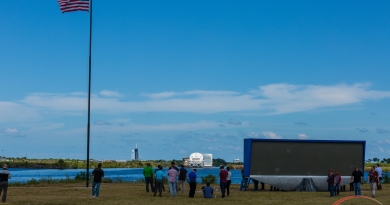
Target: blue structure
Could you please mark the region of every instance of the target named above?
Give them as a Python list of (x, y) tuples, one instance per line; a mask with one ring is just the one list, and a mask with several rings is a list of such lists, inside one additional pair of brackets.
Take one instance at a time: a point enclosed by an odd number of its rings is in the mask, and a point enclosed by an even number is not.
[(344, 180), (342, 180), (342, 185), (349, 183), (350, 176), (356, 165), (364, 172), (365, 150), (366, 141), (327, 140), (303, 140), (277, 139), (244, 139), (244, 176), (252, 178), (269, 185), (288, 191), (296, 190), (299, 185), (305, 180), (309, 180), (315, 184), (316, 190), (323, 191), (327, 191), (326, 180), (329, 169), (338, 170)]

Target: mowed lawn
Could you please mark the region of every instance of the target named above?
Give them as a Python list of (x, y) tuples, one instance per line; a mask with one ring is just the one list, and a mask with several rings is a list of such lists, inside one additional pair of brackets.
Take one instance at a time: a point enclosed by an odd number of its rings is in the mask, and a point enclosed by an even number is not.
[[(268, 191), (269, 186), (265, 186), (265, 190), (255, 191), (249, 189), (246, 191), (239, 191), (238, 185), (232, 185), (230, 196), (224, 199), (221, 198), (221, 192), (216, 192), (216, 198), (208, 199), (202, 198), (201, 185), (198, 183), (195, 198), (188, 198), (188, 185), (185, 193), (178, 193), (178, 197), (169, 197), (168, 189), (168, 185), (165, 185), (166, 190), (161, 197), (153, 197), (153, 194), (145, 192), (145, 185), (140, 183), (101, 183), (100, 198), (91, 198), (91, 188), (86, 188), (84, 183), (74, 183), (72, 184), (49, 184), (47, 185), (41, 184), (33, 186), (19, 186), (9, 187), (7, 200), (7, 204), (103, 204), (184, 204), (233, 204), (237, 205), (246, 204), (319, 204), (330, 205), (342, 198), (353, 195), (353, 192), (341, 192), (339, 196), (330, 198), (328, 192), (305, 193), (299, 192), (284, 192), (280, 191), (272, 192)], [(377, 195), (376, 199), (383, 204), (390, 204), (390, 185), (383, 185), (383, 190), (377, 191)], [(353, 199), (340, 203), (344, 205), (359, 204), (380, 204), (376, 202), (368, 199)], [(362, 186), (362, 195), (371, 196), (370, 187), (366, 184)], [(216, 189), (219, 185), (211, 185)], [(252, 183), (249, 188), (254, 188)], [(350, 186), (347, 186), (348, 191)]]

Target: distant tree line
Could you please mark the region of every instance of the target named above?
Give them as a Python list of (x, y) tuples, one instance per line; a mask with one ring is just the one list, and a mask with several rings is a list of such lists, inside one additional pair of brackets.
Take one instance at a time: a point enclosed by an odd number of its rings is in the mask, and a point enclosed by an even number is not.
[(366, 160), (366, 162), (371, 163), (383, 163), (390, 164), (390, 158), (383, 158), (382, 160), (378, 158), (372, 158), (374, 159), (370, 159)]

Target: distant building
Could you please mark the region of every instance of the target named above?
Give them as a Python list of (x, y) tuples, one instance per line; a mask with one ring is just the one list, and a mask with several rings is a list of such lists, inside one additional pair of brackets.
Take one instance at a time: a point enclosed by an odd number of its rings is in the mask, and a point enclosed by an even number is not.
[(203, 167), (212, 167), (213, 165), (213, 161), (212, 154), (203, 154), (204, 163)]
[(212, 154), (203, 154), (196, 152), (194, 153), (192, 153), (189, 158), (183, 158), (184, 164), (190, 167), (196, 167), (200, 168), (205, 167), (211, 167), (213, 166), (212, 162), (213, 162), (212, 158)]
[(188, 157), (184, 158), (183, 159), (183, 164), (185, 167), (189, 167), (190, 165), (190, 158)]
[(134, 150), (134, 160), (139, 160), (139, 158), (138, 147), (136, 143), (136, 148)]
[(135, 160), (135, 157), (134, 150), (132, 150), (131, 159), (131, 160)]
[(240, 163), (241, 162), (240, 159), (235, 159), (234, 158), (233, 163)]

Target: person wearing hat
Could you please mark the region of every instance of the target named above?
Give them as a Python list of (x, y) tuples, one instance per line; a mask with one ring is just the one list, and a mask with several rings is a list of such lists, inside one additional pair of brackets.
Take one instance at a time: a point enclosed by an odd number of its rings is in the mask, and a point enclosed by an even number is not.
[(360, 196), (361, 194), (361, 192), (360, 185), (364, 183), (364, 176), (362, 172), (362, 170), (361, 172), (357, 166), (356, 166), (354, 171), (352, 173), (351, 178), (351, 182), (353, 182), (355, 194), (355, 196)]

